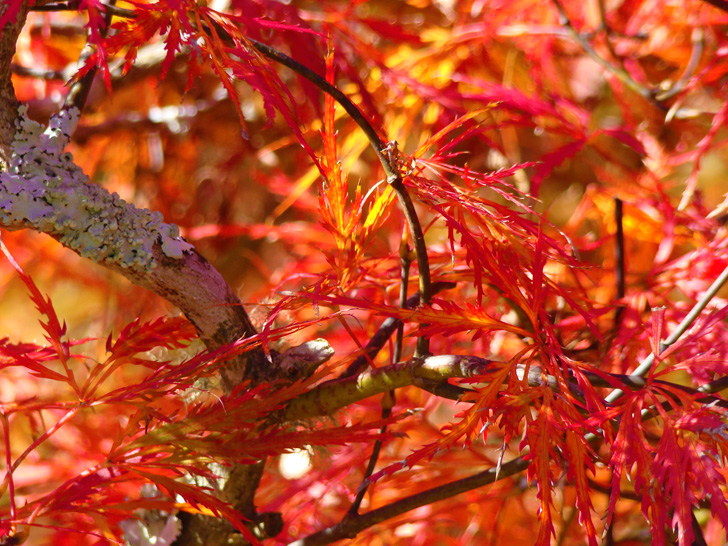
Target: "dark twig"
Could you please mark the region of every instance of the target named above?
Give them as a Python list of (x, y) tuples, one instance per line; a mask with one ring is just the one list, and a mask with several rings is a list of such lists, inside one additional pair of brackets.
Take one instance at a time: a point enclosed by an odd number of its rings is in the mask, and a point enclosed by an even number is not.
[(728, 2), (725, 0), (702, 0), (705, 2), (725, 12), (728, 12)]
[[(384, 142), (369, 121), (359, 109), (346, 95), (315, 72), (276, 49), (252, 39), (247, 39), (261, 54), (293, 70), (331, 96), (338, 102), (364, 132), (384, 169), (387, 181), (395, 192), (402, 207), (414, 244), (418, 265), (420, 304), (425, 305), (429, 303), (432, 295), (428, 256), (423, 232), (413, 203), (404, 184), (399, 167), (392, 151), (392, 145)], [(423, 356), (429, 353), (429, 342), (425, 336), (419, 336), (417, 343), (417, 354)]]
[(721, 378), (708, 383), (701, 386), (697, 389), (699, 393), (713, 394), (720, 391), (728, 388), (728, 375)]
[(38, 67), (30, 67), (13, 63), (11, 65), (11, 69), (14, 74), (21, 76), (50, 80), (66, 81), (68, 79), (66, 76), (65, 71), (59, 70), (46, 69)]
[[(364, 352), (352, 362), (344, 372), (340, 375), (338, 379), (350, 377), (359, 373), (367, 367), (369, 362), (373, 360), (402, 322), (401, 319), (389, 318), (384, 320), (379, 328), (369, 341), (364, 349)], [(434, 282), (431, 288), (433, 294), (456, 287), (455, 283), (445, 282)], [(408, 309), (413, 309), (421, 302), (419, 291), (407, 299), (403, 308)]]
[[(614, 197), (615, 211), (616, 234), (615, 245), (615, 277), (617, 292), (617, 300), (622, 300), (625, 295), (625, 263), (624, 240), (623, 217), (623, 202), (619, 197)], [(619, 327), (624, 310), (624, 304), (620, 303), (617, 308), (615, 314), (615, 330)]]
[[(77, 107), (79, 111), (83, 110), (86, 101), (97, 72), (99, 67), (94, 66), (74, 83), (71, 87), (65, 100), (63, 108), (66, 110)], [(104, 20), (104, 26), (98, 31), (102, 38), (107, 35), (111, 23), (112, 15), (112, 10), (116, 0), (110, 0), (109, 4), (105, 5)], [(96, 46), (87, 42), (79, 57), (79, 67), (95, 52)]]
[[(411, 251), (404, 234), (400, 245), (399, 252), (401, 263), (400, 294), (400, 306), (404, 307), (407, 302), (409, 275), (410, 268), (412, 261)], [(401, 322), (397, 328), (393, 358), (394, 363), (400, 361), (402, 356), (403, 342), (403, 336), (404, 328)]]
[[(54, 3), (39, 5), (35, 5), (30, 8), (30, 11), (39, 12), (50, 12), (73, 11), (78, 11), (79, 7), (79, 2), (75, 0), (74, 1), (66, 2)], [(118, 7), (111, 3), (105, 6), (105, 13), (108, 15), (129, 18), (134, 18), (135, 16), (134, 11), (127, 9)]]
[[(611, 496), (611, 489), (610, 485), (605, 485), (601, 484), (593, 479), (587, 477), (587, 481), (590, 489), (591, 490), (602, 493), (608, 496)], [(619, 497), (625, 499), (640, 502), (642, 499), (642, 497), (633, 491), (627, 491), (619, 490)]]
[(700, 524), (697, 519), (694, 511), (691, 511), (691, 525), (693, 533), (693, 541), (691, 546), (708, 546), (706, 541)]
[(498, 469), (492, 468), (465, 478), (448, 483), (404, 498), (387, 505), (364, 514), (347, 517), (338, 524), (318, 532), (303, 539), (293, 542), (288, 546), (323, 546), (342, 539), (355, 537), (360, 531), (419, 507), (431, 504), (438, 501), (448, 499), (454, 496), (495, 482), (522, 472), (529, 466), (530, 461), (523, 456), (502, 465)]
[[(364, 474), (363, 481), (358, 490), (354, 500), (349, 508), (345, 517), (358, 514), (359, 509), (368, 488), (369, 482), (369, 477), (373, 474), (383, 443), (381, 439), (377, 439), (374, 444), (368, 464)], [(382, 417), (387, 419), (391, 414), (391, 408), (382, 407)], [(380, 434), (384, 434), (386, 431), (386, 425), (379, 430)], [(390, 391), (392, 394), (394, 391)]]
[(602, 542), (602, 546), (614, 546), (615, 542), (614, 537), (613, 524), (613, 519), (606, 528), (604, 534)]
[(48, 3), (38, 5), (34, 5), (29, 8), (29, 11), (40, 12), (49, 12), (72, 11), (78, 11), (79, 1), (77, 0), (73, 0), (68, 2)]
[[(368, 480), (374, 471), (383, 443), (382, 439), (377, 439), (374, 444), (371, 456), (363, 477), (363, 482), (359, 488), (355, 498), (347, 513), (349, 515), (354, 515), (358, 513), (359, 508), (368, 488)], [(401, 262), (400, 297), (400, 306), (404, 308), (407, 304), (407, 297), (409, 274), (411, 263), (410, 249), (405, 235), (403, 235), (399, 251)], [(397, 326), (393, 358), (393, 362), (399, 362), (402, 355), (404, 325), (400, 322)], [(396, 394), (394, 389), (384, 396), (382, 403), (382, 420), (389, 417), (396, 401)], [(382, 435), (386, 432), (386, 425), (379, 430)]]

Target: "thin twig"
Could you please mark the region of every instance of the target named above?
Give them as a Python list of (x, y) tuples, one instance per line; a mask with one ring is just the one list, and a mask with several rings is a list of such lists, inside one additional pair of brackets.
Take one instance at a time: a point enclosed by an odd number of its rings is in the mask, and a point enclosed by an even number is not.
[(725, 12), (728, 12), (728, 2), (725, 0), (702, 0), (705, 2)]
[[(372, 336), (364, 349), (363, 353), (353, 361), (341, 375), (336, 379), (338, 380), (353, 376), (358, 374), (366, 368), (384, 346), (388, 340), (402, 322), (400, 319), (389, 317), (383, 321), (376, 333)], [(436, 294), (441, 291), (456, 287), (455, 283), (445, 282), (435, 282), (432, 286), (432, 293)], [(419, 292), (406, 299), (405, 309), (412, 309), (418, 306), (421, 300)]]
[[(657, 355), (661, 354), (666, 349), (673, 344), (686, 332), (728, 279), (728, 267), (726, 267), (721, 274), (713, 283), (702, 297), (695, 305), (669, 337), (664, 341), (660, 343)], [(656, 356), (653, 351), (632, 373), (631, 376), (643, 377), (648, 374), (654, 363)], [(623, 394), (623, 390), (617, 389), (610, 394), (605, 400), (609, 403), (613, 403)]]
[(607, 38), (607, 44), (612, 54), (617, 58), (619, 57), (614, 51), (612, 47), (609, 38), (616, 37), (643, 41), (648, 39), (649, 35), (641, 31), (634, 34), (627, 34), (617, 31), (610, 26), (607, 21), (605, 4), (605, 0), (599, 0), (597, 1), (600, 18), (600, 25), (596, 32), (603, 31)]
[(29, 8), (29, 11), (40, 12), (50, 12), (73, 11), (78, 11), (79, 1), (77, 0), (67, 2), (51, 3), (38, 5), (34, 5)]
[(569, 34), (582, 48), (588, 55), (606, 70), (616, 77), (630, 89), (638, 94), (643, 98), (652, 100), (655, 105), (662, 109), (667, 109), (659, 103), (654, 101), (654, 92), (634, 80), (627, 71), (612, 64), (597, 53), (586, 38), (576, 30), (561, 4), (559, 0), (552, 0), (559, 13), (560, 22), (567, 30)]
[[(78, 0), (73, 1), (49, 4), (31, 6), (29, 11), (40, 12), (51, 12), (74, 11), (79, 11), (79, 4)], [(110, 4), (104, 6), (106, 14), (113, 16), (128, 18), (135, 18), (136, 16), (133, 10), (118, 7), (110, 3)]]
[[(623, 217), (623, 203), (621, 199), (614, 197), (615, 211), (616, 234), (615, 245), (615, 277), (617, 293), (617, 300), (622, 300), (625, 296), (625, 263), (624, 240)], [(619, 327), (624, 310), (624, 304), (620, 303), (616, 309), (614, 322), (615, 332)]]
[(604, 4), (604, 0), (597, 0), (597, 4), (599, 12), (600, 18), (600, 30), (603, 30), (608, 37), (610, 35), (611, 29), (607, 21), (606, 13), (606, 9)]
[[(98, 66), (94, 66), (74, 83), (71, 87), (65, 99), (63, 109), (68, 110), (72, 108), (78, 108), (79, 111), (83, 110), (85, 104), (92, 85), (98, 70)], [(111, 23), (112, 15), (112, 10), (117, 0), (110, 0), (109, 4), (104, 6), (105, 10), (104, 15), (104, 26), (98, 31), (102, 38), (106, 37)], [(87, 42), (79, 57), (79, 67), (95, 52), (96, 46), (92, 44), (87, 40)], [(91, 30), (88, 31), (90, 36)]]
[(11, 65), (11, 69), (13, 73), (20, 76), (36, 78), (48, 80), (54, 80), (65, 81), (69, 78), (67, 78), (64, 70), (55, 70), (36, 67), (30, 67), (13, 63)]
[[(403, 307), (407, 304), (407, 298), (409, 277), (409, 273), (412, 261), (411, 251), (404, 233), (400, 244), (399, 253), (401, 263), (400, 294), (400, 306)], [(395, 339), (395, 343), (393, 361), (397, 362), (401, 360), (403, 347), (403, 338), (404, 326), (401, 322), (397, 328), (397, 334)]]
[(704, 35), (701, 28), (694, 28), (691, 34), (692, 49), (690, 59), (681, 76), (670, 88), (657, 94), (656, 99), (662, 101), (670, 98), (681, 92), (686, 86), (697, 70), (703, 52), (704, 40)]
[(493, 468), (480, 472), (469, 477), (458, 480), (409, 496), (367, 513), (348, 517), (338, 524), (318, 532), (307, 537), (289, 544), (288, 546), (323, 546), (330, 543), (347, 538), (352, 538), (362, 530), (422, 506), (428, 505), (438, 501), (448, 499), (459, 494), (488, 485), (519, 473), (526, 469), (531, 462), (523, 456), (501, 465), (499, 469)]
[(600, 17), (600, 24), (597, 31), (603, 31), (605, 36), (605, 44), (610, 55), (619, 62), (621, 70), (625, 70), (624, 62), (621, 56), (618, 55), (610, 39), (613, 32), (607, 21), (606, 10), (604, 3), (604, 0), (597, 0)]
[[(377, 439), (374, 444), (371, 456), (364, 474), (362, 483), (358, 489), (355, 499), (347, 512), (348, 516), (357, 514), (367, 490), (369, 478), (374, 471), (383, 443), (382, 439)], [(401, 262), (400, 297), (400, 306), (404, 308), (407, 304), (407, 296), (409, 276), (411, 261), (410, 250), (405, 233), (402, 238), (399, 250)], [(395, 342), (393, 353), (393, 362), (399, 362), (402, 356), (404, 324), (400, 322), (397, 326)], [(391, 390), (384, 397), (382, 401), (382, 420), (390, 416), (396, 400), (395, 390)], [(387, 427), (385, 426), (380, 429), (382, 436), (386, 431)]]
[[(252, 39), (247, 39), (261, 54), (291, 69), (308, 80), (335, 99), (355, 121), (364, 132), (384, 169), (387, 181), (395, 192), (402, 207), (413, 241), (418, 264), (419, 290), (421, 295), (420, 304), (425, 305), (429, 303), (432, 295), (428, 256), (423, 232), (413, 203), (404, 184), (396, 159), (388, 154), (391, 149), (391, 145), (384, 142), (364, 114), (346, 95), (315, 72), (281, 52), (267, 45)], [(417, 342), (417, 355), (423, 356), (429, 353), (429, 344), (426, 336), (419, 336)]]

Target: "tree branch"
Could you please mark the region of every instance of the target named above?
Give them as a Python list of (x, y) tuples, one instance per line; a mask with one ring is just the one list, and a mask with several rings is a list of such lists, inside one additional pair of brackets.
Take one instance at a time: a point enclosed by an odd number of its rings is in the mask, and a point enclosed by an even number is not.
[[(366, 117), (346, 95), (315, 72), (287, 55), (267, 45), (250, 38), (245, 38), (255, 49), (270, 59), (291, 69), (314, 84), (337, 101), (364, 132), (384, 169), (387, 181), (397, 196), (401, 206), (413, 240), (418, 266), (419, 289), (422, 305), (429, 304), (431, 297), (431, 278), (427, 250), (422, 229), (413, 203), (403, 181), (397, 159), (396, 143), (385, 143)], [(422, 356), (429, 354), (429, 340), (424, 336), (419, 336), (417, 342), (417, 355)], [(236, 43), (225, 29), (213, 21), (216, 33), (224, 40), (230, 43)], [(133, 11), (116, 9), (113, 14), (131, 18), (135, 17)]]
[[(5, 26), (0, 37), (0, 154), (6, 166), (0, 176), (0, 225), (10, 230), (29, 229), (46, 233), (77, 253), (123, 275), (132, 282), (159, 295), (178, 307), (194, 325), (207, 347), (213, 349), (257, 332), (236, 295), (222, 277), (192, 246), (179, 237), (176, 226), (164, 223), (160, 214), (137, 208), (97, 185), (89, 183), (88, 178), (64, 151), (80, 115), (78, 108), (71, 108), (53, 116), (47, 128), (29, 119), (17, 100), (11, 81), (11, 63), (17, 38), (25, 19), (28, 5), (24, 1), (15, 22)], [(260, 476), (261, 464), (241, 466), (226, 483), (226, 498), (247, 516), (255, 518), (254, 496)], [(256, 380), (267, 365), (263, 350), (256, 348), (233, 359), (221, 371), (221, 383), (227, 392), (245, 380)], [(230, 530), (208, 517), (195, 516), (190, 528), (208, 544), (226, 544)]]
[[(0, 159), (2, 163), (0, 171), (5, 171), (10, 162), (10, 148), (16, 129), (15, 122), (18, 116), (17, 110), (20, 104), (16, 97), (11, 78), (11, 63), (15, 53), (17, 39), (25, 22), (28, 8), (28, 1), (24, 0), (19, 7), (15, 19), (7, 23), (0, 31)], [(4, 14), (14, 6), (9, 2), (3, 2), (0, 6), (0, 16)]]
[[(524, 455), (498, 467), (489, 469), (464, 479), (454, 481), (405, 498), (364, 514), (348, 513), (340, 523), (289, 544), (289, 546), (322, 546), (347, 538), (351, 539), (365, 529), (419, 507), (452, 497), (463, 492), (487, 485), (525, 470), (531, 461)], [(496, 363), (477, 357), (464, 357), (452, 355), (443, 355), (423, 359), (415, 359), (403, 364), (398, 364), (365, 372), (359, 385), (366, 389), (370, 389), (377, 385), (382, 392), (409, 377), (416, 384), (416, 378), (441, 384), (449, 377), (468, 377), (488, 373), (488, 368)], [(693, 393), (712, 392), (728, 387), (728, 381), (719, 380), (696, 390), (663, 381), (659, 383)], [(617, 374), (606, 374), (637, 390), (645, 385), (644, 379), (638, 376), (628, 376)], [(543, 385), (544, 381), (539, 366), (528, 366), (528, 385)], [(590, 372), (587, 376), (594, 386), (611, 387), (611, 383)], [(714, 397), (704, 397), (699, 401), (728, 407), (727, 401)], [(558, 392), (559, 386), (555, 378), (547, 377), (545, 381), (550, 388)], [(336, 382), (351, 385), (354, 378), (347, 378)], [(520, 365), (515, 368), (517, 373), (526, 373), (526, 367)], [(323, 406), (313, 405), (308, 408), (322, 410)]]
[(289, 546), (322, 546), (342, 539), (355, 537), (360, 531), (419, 507), (434, 503), (483, 486), (488, 485), (521, 472), (529, 466), (531, 461), (522, 456), (498, 467), (489, 469), (469, 477), (454, 481), (404, 498), (387, 505), (364, 514), (347, 517), (340, 523), (302, 539), (289, 544)]
[[(177, 226), (164, 223), (160, 214), (137, 208), (97, 185), (89, 183), (88, 178), (64, 151), (79, 115), (77, 108), (53, 116), (48, 129), (26, 117), (25, 108), (21, 106), (17, 132), (8, 151), (12, 157), (8, 172), (0, 175), (0, 223), (8, 230), (29, 229), (48, 234), (79, 254), (121, 274), (137, 285), (149, 289), (177, 306), (196, 327), (201, 338), (209, 348), (216, 348), (239, 338), (255, 335), (255, 329), (235, 294), (216, 270), (188, 243), (178, 236)], [(244, 379), (256, 376), (253, 368), (266, 364), (261, 350), (253, 350), (222, 370), (225, 389), (230, 390)]]
[[(674, 344), (691, 326), (701, 313), (715, 296), (728, 279), (728, 267), (726, 267), (721, 274), (712, 284), (703, 296), (693, 307), (669, 337), (665, 341), (660, 343), (658, 354), (652, 353), (633, 371), (631, 375), (642, 377), (648, 374), (654, 363), (657, 356), (670, 346)], [(619, 389), (612, 392), (606, 399), (610, 403), (615, 401), (624, 393)]]
[[(415, 386), (449, 399), (459, 400), (462, 394), (473, 391), (448, 383), (447, 379), (479, 377), (485, 382), (495, 366), (507, 364), (471, 355), (437, 355), (422, 359), (417, 357), (407, 361), (364, 371), (356, 376), (348, 376), (321, 384), (292, 401), (282, 413), (282, 421), (302, 420), (323, 415), (332, 415), (335, 411), (369, 397), (402, 387)], [(639, 390), (648, 383), (642, 376), (606, 373), (599, 375), (585, 371), (584, 376), (593, 387), (612, 388), (621, 393), (614, 385), (621, 383), (625, 388)], [(557, 393), (562, 390), (556, 377), (544, 375), (541, 366), (518, 364), (512, 369), (521, 379), (525, 378), (529, 386), (546, 386)], [(696, 389), (656, 379), (654, 383), (682, 391), (697, 396), (700, 402), (728, 408), (728, 402), (718, 397), (704, 395), (708, 392), (715, 392), (718, 386), (725, 388), (724, 382), (714, 388), (708, 384), (704, 388)], [(569, 389), (577, 396), (581, 395), (576, 382), (568, 382)]]
[(655, 100), (655, 92), (634, 80), (628, 72), (622, 68), (616, 66), (609, 62), (597, 53), (586, 38), (576, 30), (561, 4), (560, 0), (552, 0), (552, 2), (559, 12), (559, 18), (561, 23), (566, 29), (568, 33), (582, 48), (590, 57), (607, 71), (612, 74), (630, 89), (642, 97), (649, 100), (659, 108), (667, 110), (662, 104)]
[(286, 421), (300, 420), (323, 415), (330, 415), (339, 409), (369, 397), (398, 388), (414, 385), (418, 387), (421, 382), (434, 381), (441, 382), (451, 378), (464, 378), (488, 374), (492, 361), (474, 356), (450, 355), (429, 356), (423, 359), (417, 357), (408, 361), (365, 371), (355, 376), (346, 377), (324, 383), (293, 400), (284, 411), (282, 418)]

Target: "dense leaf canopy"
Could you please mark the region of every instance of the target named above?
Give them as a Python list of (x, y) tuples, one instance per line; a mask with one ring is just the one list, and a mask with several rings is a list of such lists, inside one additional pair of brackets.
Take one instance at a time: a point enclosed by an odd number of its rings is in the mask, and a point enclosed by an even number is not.
[[(0, 39), (17, 45), (10, 67), (16, 96), (37, 125), (16, 114), (0, 80), (0, 108), (13, 114), (14, 140), (1, 141), (0, 224), (5, 258), (0, 261), (0, 422), (2, 424), (3, 477), (0, 544), (148, 544), (132, 537), (147, 522), (147, 533), (175, 538), (191, 521), (208, 521), (218, 515), (236, 538), (265, 544), (724, 544), (728, 527), (726, 401), (720, 391), (728, 387), (728, 5), (721, 0), (407, 0), (403, 1), (158, 0), (5, 1)], [(140, 242), (160, 249), (146, 267), (124, 262), (107, 243), (83, 251), (71, 244), (55, 223), (41, 228), (34, 206), (61, 207), (48, 196), (59, 189), (85, 197), (88, 182), (116, 204), (159, 212), (150, 239)], [(252, 493), (244, 503), (215, 479), (238, 467), (255, 474)], [(83, 111), (64, 155), (65, 130), (42, 132), (60, 111)], [(67, 213), (62, 229), (96, 235), (93, 218), (88, 225)], [(321, 337), (336, 354), (287, 349)], [(207, 330), (210, 315), (240, 318), (232, 329)], [(116, 220), (104, 220), (120, 237), (132, 238)], [(192, 532), (183, 530), (178, 544), (195, 544)], [(282, 514), (266, 531), (262, 515)]]

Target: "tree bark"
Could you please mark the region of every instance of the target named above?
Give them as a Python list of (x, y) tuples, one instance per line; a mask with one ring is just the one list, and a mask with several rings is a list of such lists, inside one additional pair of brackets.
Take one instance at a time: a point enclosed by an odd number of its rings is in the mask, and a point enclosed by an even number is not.
[[(28, 12), (28, 0), (23, 0), (20, 4), (16, 17), (3, 26), (0, 30), (0, 158), (4, 163), (2, 170), (9, 162), (8, 151), (15, 132), (15, 124), (19, 103), (16, 97), (11, 78), (11, 63), (15, 53), (17, 39), (23, 27)], [(12, 0), (0, 3), (0, 17), (4, 16), (10, 10), (14, 7)]]
[[(253, 335), (256, 331), (238, 297), (214, 267), (190, 245), (170, 231), (173, 227), (159, 222), (159, 217), (125, 202), (95, 184), (90, 184), (79, 168), (62, 151), (66, 144), (56, 145), (48, 163), (35, 166), (34, 177), (23, 176), (28, 164), (39, 162), (49, 155), (47, 149), (40, 153), (32, 141), (23, 142), (23, 152), (19, 152), (20, 121), (30, 126), (34, 123), (21, 116), (11, 77), (11, 63), (16, 47), (16, 42), (27, 16), (28, 2), (24, 0), (19, 5), (16, 17), (2, 28), (0, 39), (0, 157), (3, 163), (0, 173), (0, 226), (10, 230), (29, 229), (47, 233), (72, 250), (124, 276), (132, 282), (157, 294), (178, 307), (196, 328), (200, 337), (209, 349), (215, 349), (239, 339)], [(256, 519), (254, 497), (262, 472), (264, 461), (251, 465), (234, 466), (224, 486), (224, 496), (237, 509), (251, 519)], [(221, 384), (228, 393), (243, 381), (259, 379), (268, 364), (262, 350), (257, 348), (235, 357), (221, 370)], [(227, 544), (233, 527), (210, 517), (195, 515), (187, 523), (192, 532), (186, 533), (178, 544)], [(137, 241), (140, 248), (148, 249), (146, 265), (119, 261), (119, 250), (108, 251), (115, 243), (111, 237)], [(68, 225), (98, 226), (102, 215), (109, 225), (100, 229), (101, 249), (89, 248), (88, 239), (81, 245)], [(70, 138), (63, 130), (53, 130), (52, 122), (50, 128), (40, 130), (48, 140)], [(127, 217), (143, 218), (135, 227), (124, 221)], [(35, 154), (32, 161), (23, 162), (22, 153)], [(6, 0), (0, 8), (0, 15), (12, 7)], [(60, 220), (56, 210), (73, 210)], [(156, 227), (148, 228), (145, 221), (151, 217)], [(63, 179), (60, 187), (53, 187), (53, 179)], [(97, 208), (85, 206), (90, 199)], [(167, 244), (177, 245), (171, 252)], [(60, 115), (55, 122), (64, 123)], [(106, 207), (101, 215), (98, 207)], [(28, 213), (28, 203), (34, 208)]]

